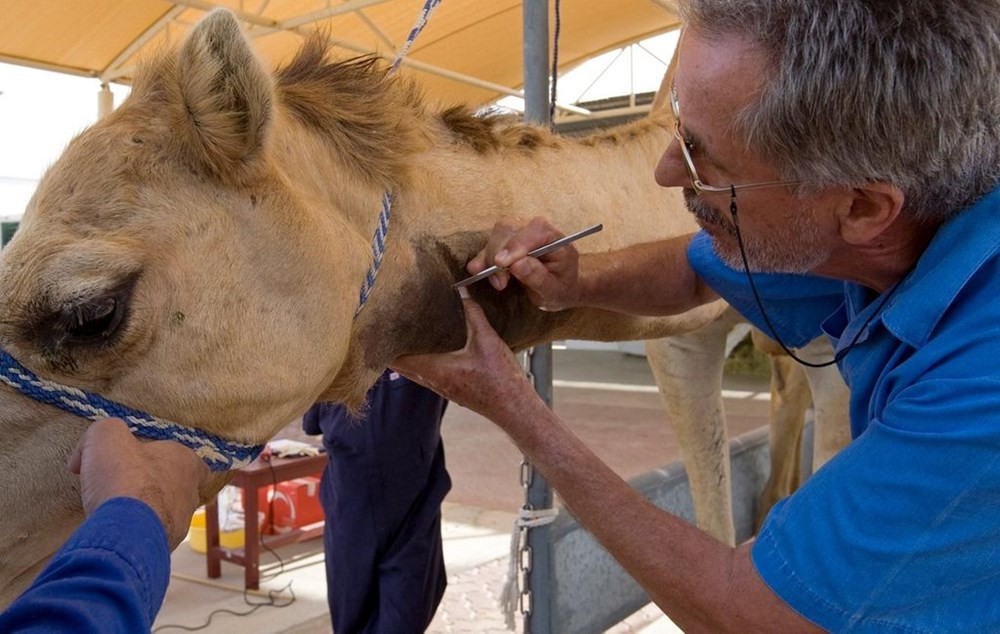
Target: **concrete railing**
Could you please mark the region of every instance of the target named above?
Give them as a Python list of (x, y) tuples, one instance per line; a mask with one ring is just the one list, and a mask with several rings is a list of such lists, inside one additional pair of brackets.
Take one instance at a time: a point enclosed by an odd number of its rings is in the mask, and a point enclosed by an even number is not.
[[(591, 535), (567, 513), (563, 513), (551, 526), (551, 533), (554, 567), (553, 588), (533, 588), (534, 601), (551, 600), (553, 631), (570, 634), (598, 633), (607, 630), (650, 602), (648, 596)], [(767, 427), (744, 434), (730, 442), (734, 520), (738, 542), (752, 537), (755, 498), (766, 482), (770, 468)], [(681, 461), (676, 461), (662, 468), (639, 476), (630, 481), (631, 485), (660, 508), (693, 523), (694, 515), (688, 480)], [(812, 438), (812, 424), (807, 424), (803, 440), (804, 472), (811, 472)], [(671, 553), (663, 553), (664, 558), (669, 558)]]

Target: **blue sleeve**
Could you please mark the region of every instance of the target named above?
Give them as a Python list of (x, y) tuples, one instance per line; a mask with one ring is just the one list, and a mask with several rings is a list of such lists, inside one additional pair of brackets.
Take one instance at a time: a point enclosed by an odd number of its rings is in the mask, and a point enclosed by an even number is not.
[(170, 575), (170, 553), (164, 528), (158, 516), (144, 502), (123, 497), (107, 501), (90, 516), (55, 555), (31, 586), (0, 615), (0, 632), (148, 632), (163, 602)]
[(919, 381), (902, 390), (864, 432), (804, 484), (803, 488), (774, 507), (752, 549), (753, 564), (765, 583), (794, 609), (826, 630), (860, 632), (1000, 632), (1000, 459), (1000, 436), (997, 425), (1000, 394), (995, 377)]
[(304, 433), (308, 435), (321, 435), (323, 431), (320, 425), (320, 416), (322, 407), (322, 403), (315, 403), (302, 415), (302, 425)]
[[(753, 273), (753, 278), (768, 317), (785, 344), (791, 347), (801, 347), (821, 334), (821, 325), (844, 301), (844, 282), (836, 280), (805, 275)], [(697, 234), (688, 247), (688, 260), (698, 276), (742, 315), (765, 333), (773, 337), (773, 333), (763, 318), (744, 271), (731, 268), (718, 257), (713, 247), (711, 237), (703, 231)]]

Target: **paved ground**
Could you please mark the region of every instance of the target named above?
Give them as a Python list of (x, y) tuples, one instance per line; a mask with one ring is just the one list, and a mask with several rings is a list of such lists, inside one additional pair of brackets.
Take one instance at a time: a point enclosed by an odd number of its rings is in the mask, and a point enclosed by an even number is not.
[[(446, 413), (443, 430), (448, 465), (454, 484), (443, 509), (446, 564), (449, 571), (449, 587), (429, 632), (507, 632), (497, 603), (506, 571), (510, 529), (524, 496), (517, 478), (521, 455), (503, 433), (476, 414), (454, 405)], [(679, 455), (676, 438), (666, 421), (645, 359), (611, 352), (557, 351), (555, 355), (555, 410), (621, 477), (630, 478), (675, 460)], [(242, 595), (242, 569), (226, 563), (218, 586), (205, 586), (204, 558), (183, 545), (174, 553), (174, 579), (154, 631), (171, 632), (186, 631), (170, 625), (197, 627), (211, 620), (204, 632), (323, 634), (331, 632), (327, 618), (321, 541), (282, 548), (279, 554), (284, 562), (282, 573), (262, 583), (262, 590), (281, 591), (274, 601), (279, 605), (287, 603), (289, 580), (296, 599), (288, 608), (260, 607), (248, 616), (234, 616), (252, 609), (246, 603), (269, 603), (267, 595)], [(759, 380), (728, 379), (729, 397), (726, 403), (731, 438), (767, 423), (766, 386)], [(660, 634), (679, 631), (651, 605), (608, 631), (614, 634), (633, 632)], [(283, 436), (298, 435), (293, 424)], [(276, 565), (263, 574), (280, 572)], [(593, 381), (606, 385), (594, 388)]]

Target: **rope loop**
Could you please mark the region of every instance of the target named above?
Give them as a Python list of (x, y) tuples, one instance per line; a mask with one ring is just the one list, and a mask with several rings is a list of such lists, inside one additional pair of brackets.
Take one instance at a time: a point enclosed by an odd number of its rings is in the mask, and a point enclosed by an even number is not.
[(212, 471), (218, 472), (243, 468), (251, 463), (263, 450), (264, 445), (251, 445), (224, 439), (205, 431), (181, 425), (152, 415), (83, 390), (40, 378), (0, 348), (0, 382), (35, 400), (92, 421), (112, 417), (122, 419), (135, 436), (152, 440), (174, 440), (194, 450)]
[[(384, 253), (386, 238), (388, 231), (392, 205), (392, 196), (390, 192), (384, 192), (383, 201), (378, 223), (372, 241), (372, 262), (367, 272), (360, 291), (359, 304), (355, 312), (355, 319), (362, 310), (374, 286), (381, 264)], [(424, 6), (405, 42), (398, 52), (395, 59), (388, 72), (390, 75), (396, 72), (415, 40), (426, 26), (431, 14), (443, 0), (425, 0)]]

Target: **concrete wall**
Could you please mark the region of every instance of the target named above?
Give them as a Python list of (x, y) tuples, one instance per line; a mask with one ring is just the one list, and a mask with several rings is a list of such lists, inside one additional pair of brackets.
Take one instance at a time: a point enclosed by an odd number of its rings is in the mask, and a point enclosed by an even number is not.
[[(580, 634), (603, 632), (647, 604), (649, 600), (645, 593), (591, 535), (578, 524), (566, 511), (551, 526), (554, 573), (554, 582), (549, 589), (533, 589), (535, 601), (546, 600), (546, 593), (551, 591), (553, 632)], [(766, 482), (769, 471), (768, 429), (761, 428), (730, 441), (733, 484), (734, 519), (738, 541), (744, 541), (752, 535), (754, 499)], [(638, 476), (629, 483), (658, 506), (692, 523), (694, 516), (688, 481), (681, 462), (677, 461), (657, 470)], [(805, 473), (811, 472), (812, 438), (812, 425), (807, 425), (803, 448)]]

